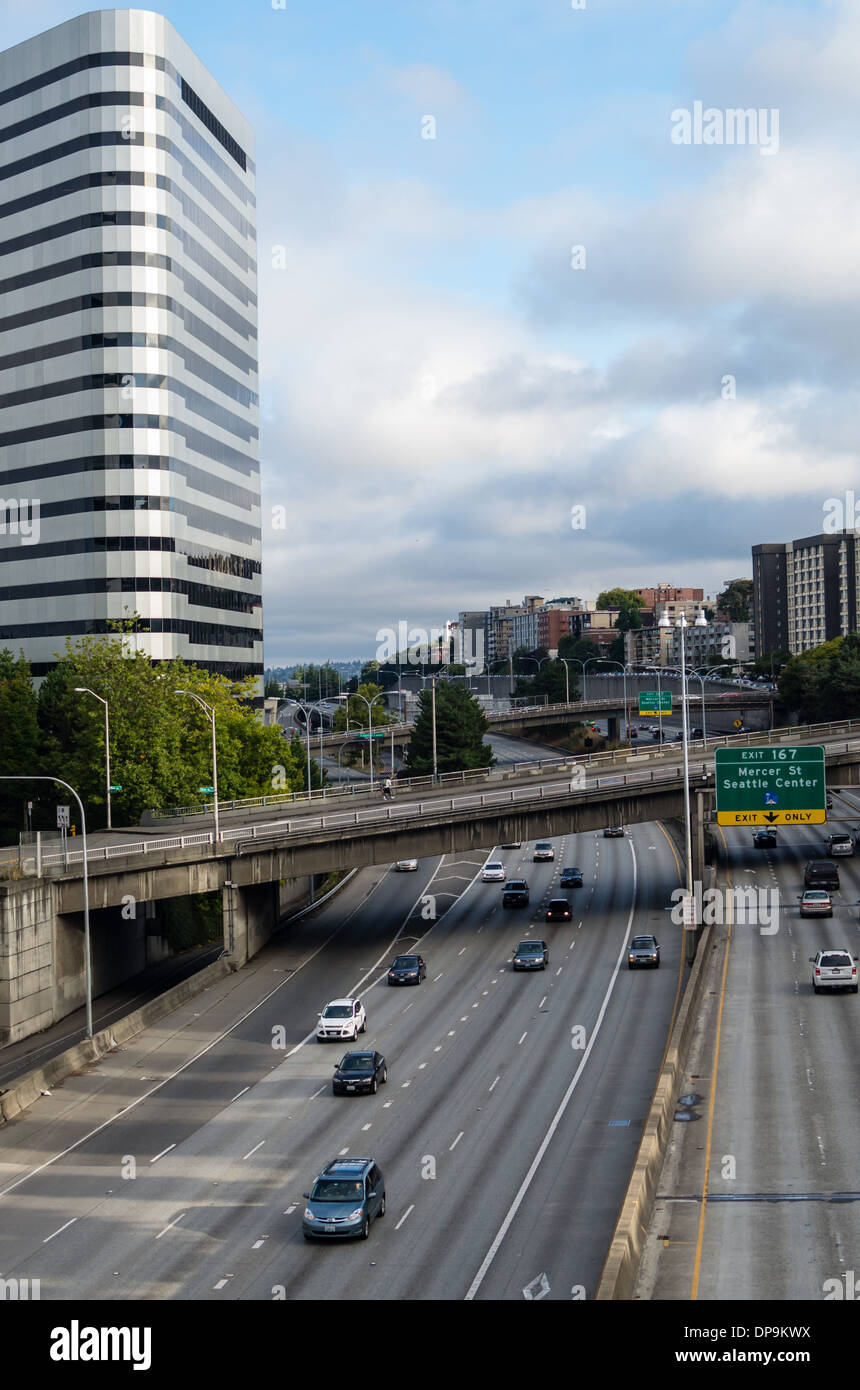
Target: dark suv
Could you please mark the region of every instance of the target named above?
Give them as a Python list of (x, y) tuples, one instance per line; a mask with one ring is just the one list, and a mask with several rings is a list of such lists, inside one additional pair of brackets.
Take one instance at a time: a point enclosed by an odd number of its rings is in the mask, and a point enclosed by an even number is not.
[(389, 969), (387, 979), (389, 985), (408, 984), (419, 984), (426, 976), (426, 964), (420, 955), (413, 954), (397, 956)]
[(376, 1093), (380, 1084), (387, 1082), (387, 1065), (383, 1055), (375, 1051), (347, 1052), (335, 1069), (332, 1085), (333, 1094), (341, 1094), (365, 1092)]
[(517, 907), (529, 905), (529, 890), (527, 881), (514, 879), (509, 881), (505, 884), (502, 894), (502, 906), (507, 907)]
[(811, 860), (806, 866), (804, 873), (804, 883), (807, 888), (814, 888), (831, 890), (838, 890), (840, 885), (838, 868), (831, 860)]
[(371, 1219), (385, 1214), (385, 1186), (382, 1173), (372, 1158), (340, 1158), (327, 1165), (316, 1179), (310, 1192), (302, 1194), (307, 1202), (303, 1217), (302, 1228), (305, 1239), (328, 1238), (368, 1238)]

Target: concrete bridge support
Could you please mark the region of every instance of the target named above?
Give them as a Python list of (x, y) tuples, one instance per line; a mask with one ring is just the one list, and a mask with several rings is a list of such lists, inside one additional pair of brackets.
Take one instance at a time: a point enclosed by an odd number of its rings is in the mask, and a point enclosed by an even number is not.
[(279, 920), (279, 881), (238, 885), (231, 874), (224, 886), (222, 897), (225, 950), (237, 967), (242, 966), (256, 954), (270, 937)]

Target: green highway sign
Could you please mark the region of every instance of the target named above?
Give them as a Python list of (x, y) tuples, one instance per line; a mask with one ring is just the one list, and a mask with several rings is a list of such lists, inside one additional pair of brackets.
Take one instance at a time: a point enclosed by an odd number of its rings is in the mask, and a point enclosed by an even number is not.
[(121, 785), (113, 785), (109, 788), (111, 792), (119, 792), (123, 789)]
[(366, 731), (358, 733), (357, 737), (366, 739), (371, 738), (385, 738), (385, 730), (375, 730), (370, 733)]
[(650, 691), (639, 693), (639, 716), (672, 714), (672, 691), (663, 692)]
[(199, 791), (203, 793), (213, 793), (214, 791), (213, 786), (199, 786)]
[(826, 821), (825, 749), (820, 745), (809, 746), (749, 748), (723, 748), (715, 750), (715, 771), (717, 823), (721, 825), (766, 825), (821, 824)]

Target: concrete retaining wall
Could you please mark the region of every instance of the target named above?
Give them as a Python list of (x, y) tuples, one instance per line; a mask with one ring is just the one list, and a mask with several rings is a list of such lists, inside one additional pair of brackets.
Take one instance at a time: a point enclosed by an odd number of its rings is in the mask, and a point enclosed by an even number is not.
[(628, 1186), (595, 1297), (599, 1300), (628, 1300), (632, 1298), (653, 1212), (654, 1199), (674, 1121), (674, 1114), (681, 1084), (686, 1072), (687, 1056), (695, 1025), (710, 952), (712, 928), (705, 926), (683, 998), (651, 1105)]

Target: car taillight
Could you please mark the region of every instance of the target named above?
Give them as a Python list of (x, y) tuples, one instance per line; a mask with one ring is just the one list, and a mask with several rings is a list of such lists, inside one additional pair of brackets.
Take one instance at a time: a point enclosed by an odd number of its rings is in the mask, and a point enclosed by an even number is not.
[(820, 969), (816, 966), (814, 973), (817, 976), (821, 975), (820, 974)]

